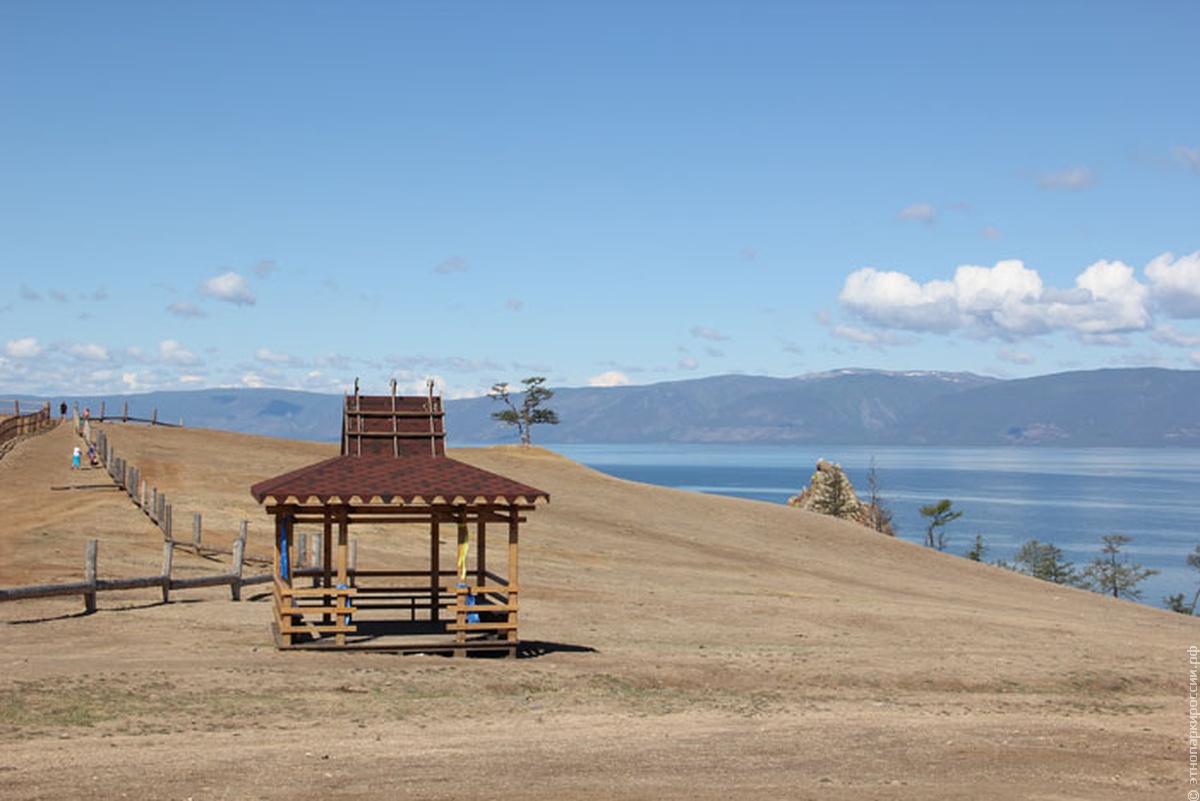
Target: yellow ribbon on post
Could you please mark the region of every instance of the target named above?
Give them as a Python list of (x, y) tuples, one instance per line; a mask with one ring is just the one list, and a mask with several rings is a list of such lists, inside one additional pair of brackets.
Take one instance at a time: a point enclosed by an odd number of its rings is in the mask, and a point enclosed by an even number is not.
[(465, 580), (467, 569), (467, 556), (469, 549), (469, 532), (465, 521), (458, 522), (458, 546), (457, 563), (458, 579), (460, 582)]

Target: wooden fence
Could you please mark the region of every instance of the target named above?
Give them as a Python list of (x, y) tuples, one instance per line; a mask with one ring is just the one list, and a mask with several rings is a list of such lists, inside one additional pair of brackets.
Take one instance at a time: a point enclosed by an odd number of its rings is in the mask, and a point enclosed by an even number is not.
[[(128, 578), (102, 579), (98, 576), (98, 540), (88, 540), (86, 549), (83, 581), (0, 589), (0, 602), (30, 598), (83, 595), (87, 612), (95, 612), (97, 592), (154, 587), (161, 588), (163, 603), (168, 602), (171, 591), (194, 588), (229, 585), (233, 601), (241, 600), (241, 587), (272, 581), (271, 574), (243, 577), (243, 568), (246, 561), (270, 562), (268, 559), (247, 558), (245, 551), (248, 523), (243, 519), (239, 535), (228, 549), (202, 543), (202, 519), (199, 513), (193, 514), (193, 530), (191, 541), (177, 540), (172, 533), (172, 508), (165, 495), (142, 480), (140, 469), (115, 454), (103, 431), (96, 436), (96, 454), (118, 487), (159, 527), (164, 537), (163, 568), (160, 574)], [(174, 550), (181, 547), (200, 555), (227, 553), (232, 557), (228, 573), (188, 577), (173, 577)], [(77, 430), (90, 441), (90, 418), (79, 419)]]
[(12, 412), (10, 417), (7, 411), (0, 412), (0, 442), (0, 447), (22, 436), (38, 432), (54, 424), (50, 409), (50, 402), (45, 402), (35, 411), (22, 413), (20, 402), (16, 400), (10, 401), (0, 401), (0, 408), (11, 406)]
[(245, 542), (243, 537), (234, 542), (231, 572), (224, 574), (178, 578), (172, 576), (173, 552), (179, 544), (168, 540), (164, 545), (164, 560), (162, 574), (129, 578), (101, 579), (98, 575), (98, 540), (89, 540), (86, 547), (84, 581), (44, 585), (27, 586), (0, 590), (0, 601), (57, 596), (83, 595), (86, 611), (90, 613), (96, 611), (96, 594), (101, 591), (125, 590), (154, 587), (161, 588), (163, 603), (170, 602), (170, 592), (177, 590), (226, 585), (230, 587), (232, 600), (241, 600), (241, 588), (250, 585), (271, 582), (271, 574), (247, 577), (242, 576)]
[[(84, 577), (83, 581), (0, 589), (0, 602), (36, 598), (82, 595), (87, 613), (96, 612), (96, 597), (98, 592), (150, 588), (160, 588), (163, 603), (169, 603), (171, 591), (227, 585), (233, 601), (240, 601), (243, 587), (267, 583), (273, 580), (273, 573), (250, 576), (243, 576), (244, 563), (255, 561), (271, 561), (247, 556), (245, 550), (247, 523), (243, 520), (241, 535), (235, 540), (230, 550), (208, 545), (200, 546), (197, 541), (185, 542), (167, 539), (164, 543), (162, 572), (154, 575), (108, 579), (100, 579), (98, 568), (98, 540), (87, 540), (85, 552)], [(232, 555), (230, 572), (203, 576), (179, 577), (172, 576), (175, 548), (183, 548), (196, 553), (207, 554), (227, 552)], [(311, 575), (315, 582), (321, 574), (320, 550), (317, 546), (308, 551), (306, 535), (300, 534), (300, 554), (294, 575)], [(354, 543), (350, 543), (352, 556)]]
[[(169, 602), (171, 592), (178, 590), (229, 585), (232, 600), (241, 601), (241, 587), (272, 582), (273, 574), (242, 576), (245, 562), (272, 563), (272, 558), (248, 556), (245, 552), (249, 521), (241, 520), (240, 533), (230, 548), (204, 543), (202, 539), (202, 515), (193, 513), (191, 540), (176, 539), (173, 530), (173, 508), (166, 495), (142, 479), (140, 469), (115, 454), (104, 432), (100, 430), (96, 437), (96, 454), (117, 486), (159, 527), (164, 537), (163, 566), (160, 574), (127, 578), (101, 579), (98, 574), (98, 540), (88, 540), (85, 552), (84, 577), (83, 581), (0, 589), (0, 602), (32, 598), (82, 595), (87, 613), (95, 612), (97, 592), (160, 587), (163, 603)], [(199, 555), (230, 554), (232, 563), (228, 572), (203, 576), (173, 577), (174, 552), (178, 547)], [(307, 534), (299, 533), (295, 575), (312, 575), (315, 582), (321, 573), (321, 550), (315, 542), (310, 550)], [(90, 417), (78, 421), (80, 433), (90, 440)], [(356, 542), (350, 541), (350, 562), (352, 569), (356, 560)]]
[(98, 422), (146, 423), (150, 425), (172, 427), (184, 427), (184, 422), (182, 416), (177, 424), (159, 420), (157, 408), (152, 409), (151, 416), (147, 418), (131, 417), (129, 413), (129, 402), (125, 401), (120, 415), (107, 415), (106, 404), (102, 400), (98, 413), (93, 415), (89, 409), (85, 409), (82, 417)]

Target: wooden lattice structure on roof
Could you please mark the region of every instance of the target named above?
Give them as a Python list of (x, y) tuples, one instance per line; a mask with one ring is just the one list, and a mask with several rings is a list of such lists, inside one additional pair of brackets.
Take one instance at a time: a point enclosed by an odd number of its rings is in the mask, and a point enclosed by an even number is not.
[[(250, 490), (275, 522), (274, 627), (280, 648), (370, 648), (406, 652), (466, 652), (501, 649), (515, 656), (519, 640), (518, 546), (520, 525), (537, 504), (549, 501), (548, 493), (445, 456), (444, 414), (441, 399), (430, 390), (428, 396), (396, 396), (394, 381), (391, 396), (361, 396), (357, 390), (344, 398), (341, 455), (255, 484)], [(428, 537), (428, 563), (418, 567), (389, 566), (361, 569), (349, 562), (349, 528), (357, 524), (383, 525), (398, 538), (424, 528)], [(322, 553), (319, 569), (296, 570), (296, 527), (319, 528)], [(507, 572), (496, 572), (489, 561), (488, 526), (503, 526), (507, 542)], [(455, 560), (446, 560), (441, 540), (444, 528), (456, 530)]]

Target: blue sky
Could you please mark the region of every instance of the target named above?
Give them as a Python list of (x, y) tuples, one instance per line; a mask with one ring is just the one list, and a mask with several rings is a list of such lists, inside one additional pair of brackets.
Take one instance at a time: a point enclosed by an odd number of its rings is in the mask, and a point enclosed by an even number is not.
[(1126, 365), (1200, 369), (1200, 4), (1192, 2), (613, 2), (46, 2), (7, 2), (0, 14), (0, 393), (110, 393), (223, 386), (271, 386), (339, 392), (352, 385), (422, 389), (430, 376), (448, 398), (480, 394), (494, 383), (543, 374), (552, 386), (656, 382), (730, 373), (787, 376), (847, 367), (964, 371), (1007, 377)]

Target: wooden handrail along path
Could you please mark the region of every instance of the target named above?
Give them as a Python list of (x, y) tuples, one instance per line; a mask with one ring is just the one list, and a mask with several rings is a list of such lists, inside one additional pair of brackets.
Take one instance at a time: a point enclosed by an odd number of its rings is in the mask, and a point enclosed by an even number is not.
[(0, 456), (14, 443), (22, 437), (38, 433), (52, 427), (55, 423), (51, 415), (50, 402), (45, 402), (37, 411), (22, 413), (20, 401), (16, 400), (0, 401), (0, 409), (11, 406), (12, 412), (10, 416), (7, 411), (0, 411)]
[[(165, 495), (142, 479), (140, 469), (115, 454), (102, 430), (95, 440), (97, 456), (118, 487), (160, 528), (164, 536), (163, 569), (159, 575), (111, 579), (99, 579), (97, 566), (98, 540), (87, 541), (83, 581), (0, 589), (0, 602), (30, 598), (83, 595), (86, 611), (90, 613), (96, 610), (97, 592), (154, 587), (161, 588), (163, 603), (169, 602), (170, 592), (177, 590), (225, 585), (230, 587), (232, 601), (241, 600), (241, 587), (272, 582), (272, 574), (243, 577), (243, 566), (246, 561), (270, 561), (262, 559), (247, 559), (245, 552), (248, 522), (242, 521), (239, 536), (228, 549), (205, 545), (201, 542), (202, 522), (200, 513), (193, 514), (193, 530), (191, 542), (174, 539), (172, 528), (172, 508)], [(231, 554), (231, 567), (229, 573), (183, 578), (172, 577), (174, 549), (182, 547), (198, 554), (227, 553)], [(89, 443), (93, 440), (89, 419), (76, 417), (76, 429)], [(43, 411), (49, 420), (49, 403)]]

